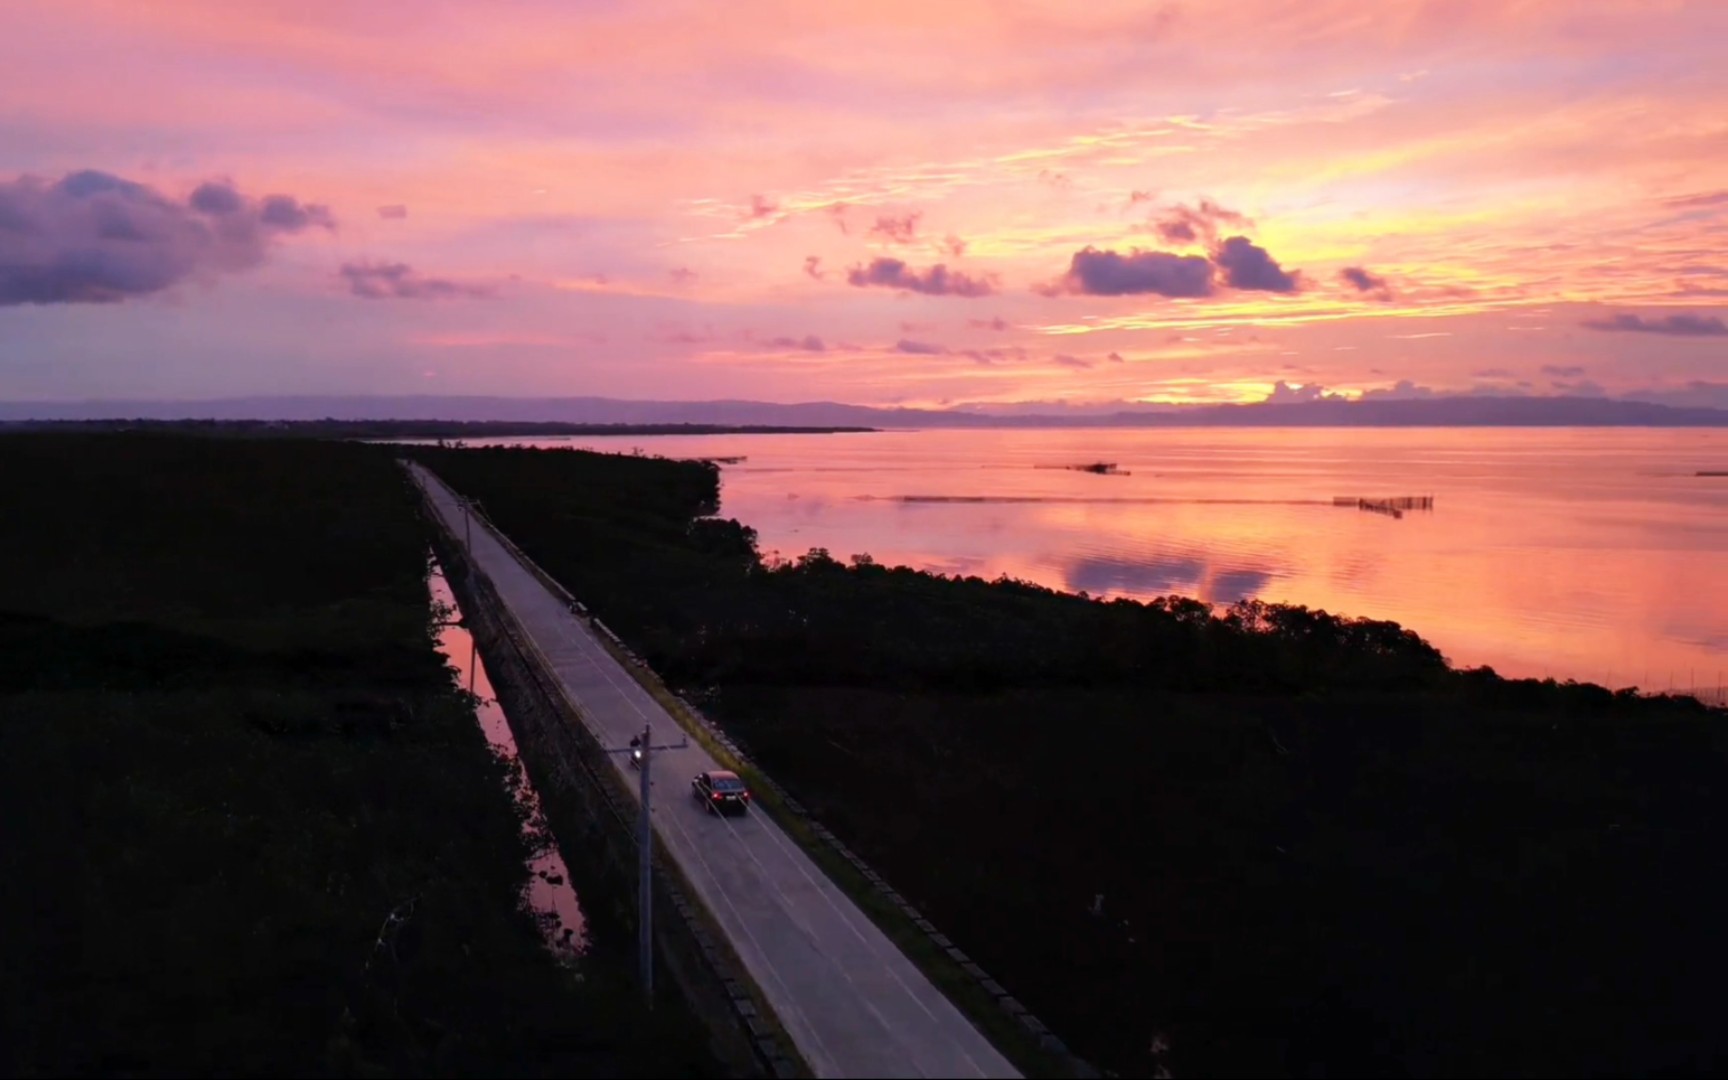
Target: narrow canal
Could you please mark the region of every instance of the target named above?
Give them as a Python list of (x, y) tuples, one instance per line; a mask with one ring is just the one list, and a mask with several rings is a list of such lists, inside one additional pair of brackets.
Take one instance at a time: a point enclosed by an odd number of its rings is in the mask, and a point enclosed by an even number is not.
[(587, 950), (587, 921), (567, 869), (542, 812), (537, 795), (521, 763), (515, 739), (496, 697), (474, 638), (461, 623), (460, 606), (435, 560), (428, 582), (439, 627), (438, 646), (457, 673), (461, 686), (474, 697), (477, 721), (491, 746), (511, 769), (513, 796), (526, 812), (523, 833), (532, 854), (529, 865), (530, 877), (524, 901), (545, 932), (547, 943), (560, 958), (572, 963)]

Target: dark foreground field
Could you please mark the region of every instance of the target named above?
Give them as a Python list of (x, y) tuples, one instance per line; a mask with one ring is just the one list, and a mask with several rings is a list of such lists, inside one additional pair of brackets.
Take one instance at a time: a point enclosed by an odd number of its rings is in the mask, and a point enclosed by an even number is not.
[(674, 1009), (649, 1020), (607, 961), (563, 970), (542, 947), (535, 922), (518, 905), (526, 852), (501, 765), (492, 756), (432, 639), (425, 577), (427, 539), (405, 480), (387, 451), (349, 444), (193, 440), (168, 436), (0, 436), (0, 1022), (0, 1075), (587, 1076), (699, 1074), (710, 1067)]
[(716, 507), (717, 473), (709, 466), (567, 452), (425, 450), (417, 453), (458, 490), (481, 499), (497, 522), (678, 685), (705, 699), (774, 774), (1083, 1055), (1127, 1076), (1165, 1065), (1177, 1075), (1704, 1075), (1728, 1065), (1721, 912), (1728, 909), (1728, 785), (1722, 715), (1687, 699), (1656, 699), (1451, 670), (1420, 637), (1395, 626), (1270, 605), (1241, 605), (1217, 620), (1189, 601), (1099, 603), (1010, 582), (957, 581), (812, 555), (792, 565), (763, 566), (747, 528), (698, 518)]

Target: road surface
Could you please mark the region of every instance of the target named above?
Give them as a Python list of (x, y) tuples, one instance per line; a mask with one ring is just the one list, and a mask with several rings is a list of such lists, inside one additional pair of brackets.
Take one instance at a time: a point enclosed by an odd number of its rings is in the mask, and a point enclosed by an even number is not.
[[(652, 811), (656, 833), (718, 923), (804, 1058), (819, 1077), (1017, 1077), (1014, 1068), (780, 828), (758, 809), (733, 819), (713, 816), (691, 793), (690, 781), (697, 773), (718, 766), (694, 741), (688, 748), (654, 753)], [(490, 578), (504, 602), (550, 662), (563, 688), (604, 746), (621, 747), (650, 723), (657, 743), (674, 741), (683, 729), (603, 646), (590, 628), (475, 518), (470, 529), (474, 559)], [(460, 499), (424, 468), (409, 467), (460, 544), (465, 533)], [(623, 755), (611, 755), (634, 798), (638, 781)]]

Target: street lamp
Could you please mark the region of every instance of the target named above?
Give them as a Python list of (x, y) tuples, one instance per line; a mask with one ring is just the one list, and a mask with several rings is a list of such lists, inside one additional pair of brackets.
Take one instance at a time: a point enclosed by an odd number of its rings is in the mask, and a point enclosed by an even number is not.
[(683, 736), (677, 744), (653, 744), (651, 725), (645, 725), (637, 745), (618, 748), (605, 748), (606, 752), (639, 755), (640, 806), (638, 827), (639, 953), (639, 975), (644, 995), (652, 1006), (653, 984), (651, 859), (652, 855), (651, 800), (651, 766), (654, 752), (688, 748), (688, 738)]

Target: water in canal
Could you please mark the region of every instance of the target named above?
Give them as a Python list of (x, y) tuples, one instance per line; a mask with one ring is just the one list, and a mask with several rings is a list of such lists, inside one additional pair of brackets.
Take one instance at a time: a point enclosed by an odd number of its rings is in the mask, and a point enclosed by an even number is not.
[(524, 899), (533, 915), (545, 929), (548, 945), (562, 958), (573, 961), (587, 946), (586, 919), (564, 863), (540, 807), (538, 797), (520, 761), (517, 745), (472, 636), (459, 622), (460, 608), (436, 561), (428, 580), (435, 612), (439, 612), (438, 646), (456, 671), (462, 687), (474, 696), (477, 720), (488, 741), (514, 772), (514, 797), (530, 811), (523, 831), (531, 852), (529, 884)]

